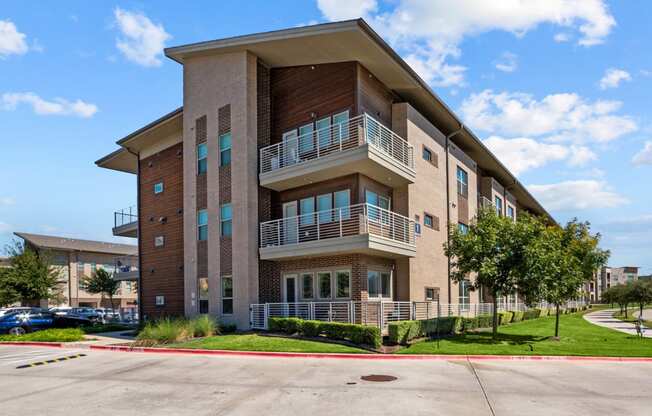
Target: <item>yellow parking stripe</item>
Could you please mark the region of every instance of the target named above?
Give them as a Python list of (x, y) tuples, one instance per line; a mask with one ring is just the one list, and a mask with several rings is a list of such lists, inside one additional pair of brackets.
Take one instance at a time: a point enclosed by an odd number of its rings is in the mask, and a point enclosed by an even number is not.
[(15, 369), (20, 369), (34, 367), (52, 363), (64, 361), (72, 359), (86, 356), (86, 354), (77, 354), (75, 355), (66, 356), (62, 357), (48, 360), (35, 362), (15, 367), (17, 368)]

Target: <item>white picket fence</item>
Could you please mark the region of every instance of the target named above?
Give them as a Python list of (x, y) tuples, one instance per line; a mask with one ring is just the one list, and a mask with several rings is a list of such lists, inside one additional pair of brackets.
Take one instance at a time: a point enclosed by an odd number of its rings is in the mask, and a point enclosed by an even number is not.
[[(273, 317), (294, 317), (309, 320), (363, 324), (375, 326), (386, 329), (388, 322), (410, 320), (422, 320), (431, 318), (452, 316), (469, 317), (493, 313), (493, 303), (456, 304), (440, 303), (435, 301), (429, 302), (399, 302), (389, 301), (377, 302), (335, 301), (332, 302), (259, 303), (250, 305), (250, 325), (252, 329), (268, 329), (268, 318)], [(543, 302), (529, 307), (523, 303), (513, 303), (499, 302), (497, 311), (524, 311), (534, 308), (553, 308), (554, 306)], [(585, 305), (585, 301), (570, 301), (563, 308), (579, 307)]]

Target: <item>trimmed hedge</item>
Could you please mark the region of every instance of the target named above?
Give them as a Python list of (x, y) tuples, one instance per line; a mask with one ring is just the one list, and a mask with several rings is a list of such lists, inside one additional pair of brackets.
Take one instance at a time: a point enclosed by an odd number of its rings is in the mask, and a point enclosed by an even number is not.
[(549, 315), (549, 310), (544, 308), (539, 310), (539, 317), (545, 317)]
[(390, 343), (395, 344), (404, 344), (413, 339), (426, 336), (430, 336), (434, 334), (446, 335), (461, 332), (464, 327), (463, 318), (457, 317), (442, 317), (425, 320), (404, 321), (390, 322), (388, 325), (388, 334)]
[(297, 334), (308, 337), (317, 337), (322, 335), (329, 339), (346, 340), (358, 345), (368, 345), (377, 348), (382, 345), (382, 336), (379, 327), (372, 326), (333, 322), (328, 322), (304, 320), (297, 318), (270, 318), (268, 322), (268, 327), (271, 332), (276, 332), (285, 333), (290, 335)]
[(505, 312), (500, 312), (498, 313), (499, 317), (499, 324), (501, 325), (505, 325), (511, 322), (513, 317), (514, 313), (510, 311), (503, 311)]
[(518, 322), (522, 321), (524, 316), (524, 312), (520, 311), (514, 311), (513, 314), (512, 321), (510, 322)]
[(538, 309), (530, 309), (524, 312), (523, 313), (523, 320), (529, 320), (539, 318), (540, 314), (540, 310)]

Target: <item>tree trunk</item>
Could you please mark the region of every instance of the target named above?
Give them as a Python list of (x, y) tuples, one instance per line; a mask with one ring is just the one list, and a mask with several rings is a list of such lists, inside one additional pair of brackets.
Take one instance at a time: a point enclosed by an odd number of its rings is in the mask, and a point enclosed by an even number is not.
[(556, 313), (555, 332), (555, 338), (558, 338), (559, 336), (559, 330), (560, 312), (560, 305), (558, 304), (556, 304)]
[(493, 295), (493, 312), (492, 333), (492, 338), (496, 339), (497, 335), (498, 321), (497, 300), (497, 297), (495, 293)]
[(640, 307), (639, 318), (642, 319), (643, 313), (644, 303), (640, 303), (639, 306)]
[(628, 319), (628, 304), (625, 304), (624, 313), (625, 320), (626, 319)]
[(109, 295), (109, 299), (111, 307), (112, 312), (114, 312), (114, 310), (113, 295), (111, 292)]

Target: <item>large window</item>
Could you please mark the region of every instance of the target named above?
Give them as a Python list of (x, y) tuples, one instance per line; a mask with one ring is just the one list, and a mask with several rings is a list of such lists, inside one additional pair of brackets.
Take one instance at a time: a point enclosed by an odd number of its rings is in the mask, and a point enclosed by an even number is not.
[(301, 293), (303, 299), (314, 299), (314, 277), (313, 273), (301, 273)]
[(349, 117), (349, 110), (333, 115), (333, 124), (334, 128), (333, 135), (333, 141), (337, 143), (348, 139), (348, 133), (349, 127), (348, 123)]
[(500, 197), (496, 196), (495, 197), (495, 206), (496, 212), (499, 216), (502, 215), (502, 210), (503, 212), (502, 205), (502, 200)]
[(199, 292), (199, 312), (202, 314), (207, 314), (209, 311), (209, 301), (208, 278), (201, 278), (198, 280)]
[(463, 234), (467, 234), (469, 229), (467, 224), (466, 224), (459, 222), (458, 225), (458, 230)]
[(198, 240), (203, 241), (207, 240), (208, 234), (208, 215), (206, 210), (199, 210), (198, 213), (197, 218), (198, 236)]
[(220, 222), (221, 236), (232, 236), (232, 208), (230, 203), (227, 204), (223, 204), (220, 209)]
[(229, 315), (233, 314), (233, 282), (231, 276), (223, 276), (221, 279), (221, 287), (222, 309), (222, 315)]
[(336, 213), (339, 217), (340, 213), (342, 219), (350, 219), (350, 189), (339, 191), (334, 193), (334, 207), (339, 210)]
[(299, 127), (299, 153), (303, 154), (311, 152), (314, 150), (314, 128), (312, 123)]
[(368, 298), (382, 298), (391, 299), (391, 288), (392, 284), (391, 279), (391, 272), (385, 272), (369, 270), (368, 273)]
[(334, 274), (336, 274), (336, 298), (350, 298), (350, 291), (351, 275), (350, 271), (338, 271)]
[(462, 280), (458, 285), (458, 302), (462, 307), (467, 308), (470, 302), (470, 294), (469, 296), (470, 282), (467, 280)]
[(513, 207), (508, 205), (507, 208), (507, 213), (508, 217), (510, 217), (513, 221), (515, 218), (515, 214), (514, 209)]
[(314, 218), (315, 204), (314, 197), (305, 198), (300, 200), (300, 225), (314, 225)]
[(318, 218), (319, 224), (327, 223), (332, 221), (332, 203), (333, 195), (330, 193), (326, 194), (320, 195), (317, 198), (317, 208), (319, 212)]
[(389, 213), (373, 207), (377, 207), (389, 211), (391, 204), (391, 200), (387, 197), (380, 195), (375, 192), (369, 190), (365, 190), (365, 201), (372, 207), (368, 207), (368, 213), (369, 219), (374, 221), (378, 221), (382, 220), (382, 222), (388, 224), (390, 219), (389, 218)]
[(468, 173), (463, 169), (458, 166), (457, 169), (457, 188), (458, 194), (464, 197), (468, 197)]
[(204, 174), (207, 170), (207, 147), (206, 143), (202, 143), (197, 146), (197, 174)]
[(155, 194), (159, 194), (163, 192), (164, 188), (163, 182), (159, 182), (154, 184), (154, 192)]
[(319, 298), (324, 299), (331, 298), (331, 272), (318, 272), (318, 284)]
[(230, 165), (231, 161), (231, 133), (229, 132), (219, 136), (220, 163), (220, 166), (225, 166)]
[(316, 125), (318, 145), (320, 149), (327, 147), (331, 144), (331, 131), (330, 133), (331, 120), (330, 116), (316, 121)]

